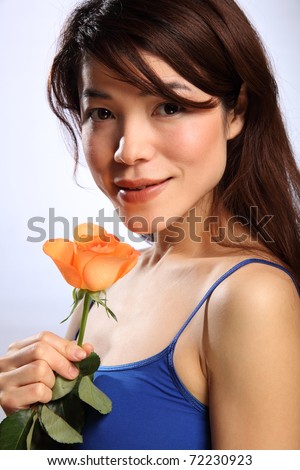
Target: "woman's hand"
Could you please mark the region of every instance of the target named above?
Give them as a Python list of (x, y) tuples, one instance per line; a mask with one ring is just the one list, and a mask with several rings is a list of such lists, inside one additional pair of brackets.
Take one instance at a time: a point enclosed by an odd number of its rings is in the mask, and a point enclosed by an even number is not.
[(0, 404), (7, 415), (19, 409), (27, 408), (32, 404), (38, 402), (46, 403), (50, 401), (52, 397), (52, 390), (55, 380), (55, 372), (67, 379), (72, 379), (76, 378), (78, 374), (78, 369), (71, 363), (82, 360), (86, 357), (93, 351), (93, 347), (88, 343), (80, 347), (75, 342), (64, 339), (50, 332), (46, 331), (17, 342), (11, 344), (6, 355), (0, 358)]

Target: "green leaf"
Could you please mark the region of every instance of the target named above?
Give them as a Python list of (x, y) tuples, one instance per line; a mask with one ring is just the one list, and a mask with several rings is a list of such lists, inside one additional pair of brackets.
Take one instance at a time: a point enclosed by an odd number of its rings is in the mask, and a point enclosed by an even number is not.
[(29, 432), (26, 440), (27, 446), (27, 450), (54, 450), (59, 449), (61, 445), (52, 439), (48, 435), (44, 430), (40, 424), (37, 412), (33, 418), (33, 422)]
[(77, 288), (74, 288), (72, 291), (73, 303), (75, 303), (77, 298)]
[(93, 301), (98, 303), (100, 300), (100, 296), (102, 291), (89, 291), (89, 293), (90, 297)]
[(10, 415), (3, 420), (0, 424), (0, 450), (26, 450), (27, 448), (26, 440), (28, 432), (29, 432), (33, 421), (34, 411), (33, 409), (27, 409), (23, 410), (19, 410)]
[(79, 362), (75, 363), (76, 367), (78, 367), (79, 371), (80, 371), (80, 375), (85, 376), (91, 375), (99, 368), (100, 364), (100, 357), (94, 352), (92, 352), (88, 357)]
[[(107, 301), (106, 292), (104, 289), (103, 291), (99, 291), (93, 292), (89, 291), (90, 298), (97, 304), (97, 307), (99, 307), (99, 305), (103, 306), (108, 316), (110, 316), (116, 321), (117, 321), (117, 317), (107, 305)], [(101, 294), (103, 294), (103, 297), (101, 297)]]
[(46, 432), (41, 425), (38, 418), (36, 419), (33, 424), (27, 437), (27, 450), (54, 450), (59, 448), (60, 444), (53, 440)]
[(63, 397), (72, 391), (78, 379), (70, 380), (66, 379), (59, 375), (56, 376), (56, 377), (54, 386), (52, 390), (53, 394), (52, 396), (52, 400), (56, 400)]
[(86, 292), (86, 290), (85, 289), (81, 289), (77, 288), (76, 291), (76, 297), (78, 301), (82, 300)]
[(31, 449), (31, 446), (33, 431), (37, 416), (36, 413), (33, 418), (33, 421), (29, 431), (27, 434), (26, 439), (26, 449), (29, 450)]
[(85, 420), (85, 416), (83, 402), (73, 392), (67, 396), (55, 401), (51, 401), (47, 404), (48, 408), (52, 410), (56, 414), (65, 420), (69, 425), (75, 429), (81, 434)]
[(65, 444), (59, 443), (52, 439), (47, 433), (41, 425), (37, 418), (30, 431), (31, 436), (28, 433), (27, 444), (27, 450), (56, 450), (71, 449), (73, 446), (70, 444)]
[(65, 322), (70, 318), (78, 304), (77, 300), (76, 303), (75, 301), (72, 305), (72, 308), (68, 316), (61, 321), (60, 324), (61, 324)]
[(27, 450), (31, 450), (32, 448), (32, 443), (33, 439), (34, 431), (36, 424), (37, 423), (39, 423), (38, 419), (38, 415), (36, 412), (33, 417), (33, 419), (31, 427), (27, 435), (26, 440), (26, 444)]
[(73, 301), (76, 302), (77, 302), (83, 299), (84, 295), (86, 291), (86, 290), (78, 288), (74, 288), (72, 292)]
[(116, 321), (118, 321), (116, 316), (109, 307), (108, 308), (106, 304), (105, 306), (105, 309), (108, 316), (110, 316)]
[(73, 302), (71, 311), (67, 317), (60, 322), (61, 324), (68, 320), (71, 316), (81, 300), (82, 300), (86, 291), (78, 288), (74, 288), (72, 292)]
[[(78, 396), (73, 394), (73, 392), (69, 394), (69, 395), (55, 401), (51, 401), (46, 405), (51, 411), (63, 419), (73, 428), (79, 433), (81, 434), (85, 420), (85, 416), (83, 403)], [(39, 420), (36, 420), (34, 427), (32, 427), (32, 437), (30, 442), (28, 437), (28, 449), (35, 450), (66, 450), (74, 448), (74, 444), (60, 443), (50, 437), (45, 429), (41, 424)], [(44, 405), (38, 404), (39, 415), (40, 414)]]
[(83, 441), (82, 435), (80, 434), (63, 419), (55, 413), (45, 405), (41, 406), (41, 410), (39, 418), (42, 425), (50, 437), (56, 441), (62, 443), (71, 444), (78, 443), (82, 443)]
[(106, 414), (112, 411), (112, 403), (110, 399), (97, 387), (92, 382), (89, 377), (86, 376), (81, 379), (81, 381), (79, 385), (78, 392), (80, 399), (98, 411), (102, 414)]

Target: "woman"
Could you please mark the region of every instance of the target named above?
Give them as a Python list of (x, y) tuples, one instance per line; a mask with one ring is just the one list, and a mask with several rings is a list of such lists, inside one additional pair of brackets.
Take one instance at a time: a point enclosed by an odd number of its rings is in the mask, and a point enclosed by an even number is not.
[(128, 228), (153, 239), (151, 247), (143, 252), (135, 269), (108, 290), (110, 308), (117, 314), (118, 324), (91, 308), (86, 336), (87, 342), (81, 349), (73, 341), (79, 326), (80, 310), (74, 315), (66, 340), (47, 332), (14, 344), (0, 362), (0, 403), (7, 414), (38, 401), (49, 402), (56, 372), (73, 379), (78, 372), (70, 362), (84, 358), (94, 348), (103, 361), (95, 382), (112, 398), (114, 410), (105, 417), (90, 414), (86, 425), (83, 448), (94, 449), (300, 449), (300, 407), (298, 392), (300, 384), (299, 217), (299, 175), (278, 107), (276, 85), (257, 35), (234, 0), (144, 0), (92, 0), (79, 5), (66, 23), (49, 78), (49, 98), (52, 109), (69, 131), (74, 143), (77, 163), (79, 138), (95, 183), (111, 200)]

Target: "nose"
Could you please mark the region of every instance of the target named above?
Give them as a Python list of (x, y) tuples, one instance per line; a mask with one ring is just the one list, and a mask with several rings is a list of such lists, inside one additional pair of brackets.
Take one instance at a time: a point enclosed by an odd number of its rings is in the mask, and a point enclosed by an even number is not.
[(152, 132), (149, 124), (140, 120), (131, 120), (124, 123), (118, 137), (117, 147), (114, 154), (114, 160), (118, 163), (126, 164), (131, 166), (136, 164), (139, 161), (147, 160), (151, 159), (154, 153), (154, 149)]

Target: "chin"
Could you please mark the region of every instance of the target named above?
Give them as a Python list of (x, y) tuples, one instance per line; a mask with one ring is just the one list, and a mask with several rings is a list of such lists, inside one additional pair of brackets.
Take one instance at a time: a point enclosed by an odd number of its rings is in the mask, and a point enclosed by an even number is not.
[(125, 223), (126, 226), (130, 231), (139, 235), (146, 236), (154, 234), (159, 232), (166, 228), (164, 223), (164, 227), (157, 227), (157, 223), (153, 224), (149, 223), (147, 223), (146, 219), (135, 217), (135, 220), (128, 223), (129, 224)]
[(146, 235), (159, 232), (165, 229), (167, 225), (165, 216), (154, 214), (145, 211), (138, 213), (136, 211), (131, 213), (123, 211), (119, 206), (118, 210), (119, 216), (122, 221), (129, 231), (141, 235)]

